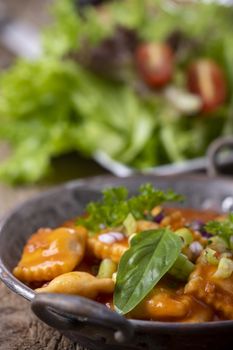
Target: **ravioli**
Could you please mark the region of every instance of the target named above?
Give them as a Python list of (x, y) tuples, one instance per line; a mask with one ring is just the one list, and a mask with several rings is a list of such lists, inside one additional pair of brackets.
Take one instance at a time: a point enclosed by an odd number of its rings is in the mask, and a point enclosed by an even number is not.
[(115, 284), (111, 278), (106, 278), (100, 279), (88, 273), (84, 272), (76, 271), (66, 273), (59, 276), (52, 280), (48, 285), (41, 288), (36, 289), (37, 292), (58, 293), (78, 295), (92, 299), (94, 299), (101, 293), (113, 293)]
[(28, 241), (23, 251), (22, 257), (17, 266), (15, 267), (13, 272), (16, 277), (22, 281), (26, 282), (45, 281), (49, 281), (58, 276), (64, 273), (72, 271), (82, 260), (85, 252), (85, 250), (87, 235), (85, 228), (81, 227), (71, 228), (61, 227), (56, 229), (42, 228), (37, 231)]
[(218, 267), (208, 264), (199, 263), (193, 272), (190, 276), (189, 281), (185, 288), (185, 294), (192, 295), (201, 300), (216, 310), (220, 315), (227, 319), (233, 319), (233, 274), (228, 278), (223, 279), (217, 278), (214, 275)]

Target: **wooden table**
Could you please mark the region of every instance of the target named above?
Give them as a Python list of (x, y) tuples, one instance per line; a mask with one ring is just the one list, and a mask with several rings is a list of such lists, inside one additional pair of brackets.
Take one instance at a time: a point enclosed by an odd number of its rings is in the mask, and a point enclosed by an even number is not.
[[(83, 348), (73, 343), (67, 339), (58, 332), (44, 324), (35, 317), (30, 309), (30, 304), (19, 296), (10, 291), (0, 281), (0, 350), (82, 350)], [(0, 185), (0, 217), (6, 213), (9, 209), (18, 203), (30, 197), (40, 190), (39, 188), (15, 189)]]

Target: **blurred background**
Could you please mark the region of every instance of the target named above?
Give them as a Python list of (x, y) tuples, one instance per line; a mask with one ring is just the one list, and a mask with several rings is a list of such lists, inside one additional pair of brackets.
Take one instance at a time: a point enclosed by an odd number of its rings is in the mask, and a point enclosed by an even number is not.
[(233, 133), (233, 67), (233, 16), (232, 1), (187, 1), (124, 0), (120, 1), (48, 0), (0, 0), (0, 182), (14, 186), (51, 184), (80, 177), (108, 173), (124, 176), (137, 171), (153, 172), (159, 174), (172, 174), (182, 172), (205, 171), (206, 165), (205, 155), (210, 144), (219, 137), (231, 137)]
[[(19, 0), (21, 1), (13, 0), (0, 0), (0, 27), (1, 33), (0, 48), (1, 52), (0, 59), (0, 64), (1, 68), (5, 68), (13, 63), (14, 57), (14, 53), (17, 54), (17, 48), (14, 49), (13, 44), (10, 43), (13, 39), (13, 32), (14, 26), (12, 29), (12, 38), (11, 40), (10, 33), (10, 27), (8, 27), (8, 37), (7, 35), (6, 26), (12, 24), (18, 24), (22, 29), (22, 34), (26, 30), (27, 26), (32, 26), (36, 32), (38, 30), (44, 25), (49, 22), (48, 7), (49, 3), (51, 3), (51, 0), (44, 0), (39, 2), (35, 0)], [(7, 47), (12, 45), (12, 51)], [(30, 31), (24, 34), (26, 35), (30, 35)], [(27, 39), (25, 37), (25, 42)], [(19, 51), (20, 54), (20, 48)]]

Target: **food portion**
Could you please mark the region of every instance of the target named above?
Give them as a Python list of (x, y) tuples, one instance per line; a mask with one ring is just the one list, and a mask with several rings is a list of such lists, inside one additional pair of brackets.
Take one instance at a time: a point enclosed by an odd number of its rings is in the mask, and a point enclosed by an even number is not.
[(46, 292), (55, 293), (72, 294), (82, 296), (92, 299), (95, 299), (99, 293), (113, 293), (114, 289), (114, 281), (110, 278), (97, 278), (89, 273), (83, 272), (73, 271), (59, 276), (52, 280), (48, 285), (41, 288), (36, 289), (37, 292)]
[(219, 136), (233, 135), (232, 108), (233, 84), (233, 36), (232, 32), (233, 6), (223, 6), (215, 2), (199, 1), (185, 1), (139, 0), (130, 0), (104, 1), (100, 6), (79, 8), (76, 0), (59, 0), (54, 2), (54, 20), (50, 27), (45, 29), (43, 35), (43, 55), (34, 61), (19, 60), (12, 68), (0, 74), (0, 141), (6, 142), (10, 149), (9, 158), (0, 165), (0, 179), (12, 183), (35, 182), (44, 178), (52, 173), (51, 160), (63, 154), (76, 151), (87, 157), (107, 156), (134, 169), (142, 169), (184, 161), (204, 156), (210, 143)]
[(123, 187), (104, 189), (102, 200), (88, 204), (83, 214), (66, 222), (58, 228), (41, 228), (30, 237), (24, 248), (21, 259), (13, 271), (14, 275), (37, 292), (71, 294), (89, 298), (104, 304), (109, 308), (129, 318), (170, 322), (203, 322), (221, 320), (233, 320), (233, 215), (223, 216), (215, 212), (178, 208), (170, 202), (181, 201), (183, 197), (171, 191), (164, 191), (155, 188), (150, 184), (143, 184), (136, 195), (129, 196), (127, 189)]
[(214, 264), (207, 266), (203, 264), (197, 264), (195, 271), (191, 274), (190, 279), (188, 283), (185, 288), (185, 293), (192, 295), (212, 307), (218, 312), (223, 315), (224, 318), (229, 319), (233, 319), (233, 277), (232, 273), (233, 269), (233, 265), (232, 260), (225, 258), (221, 258), (219, 265), (219, 270), (223, 264), (226, 264), (227, 272), (228, 270), (226, 277), (223, 273), (218, 276), (218, 268)]
[(20, 261), (14, 271), (14, 275), (20, 279), (27, 281), (39, 281), (43, 280), (45, 281), (50, 280), (63, 273), (71, 271), (82, 261), (84, 255), (86, 242), (87, 232), (84, 227), (66, 228), (61, 228), (63, 227), (53, 230), (48, 228), (44, 229), (40, 229), (30, 238), (25, 247)]

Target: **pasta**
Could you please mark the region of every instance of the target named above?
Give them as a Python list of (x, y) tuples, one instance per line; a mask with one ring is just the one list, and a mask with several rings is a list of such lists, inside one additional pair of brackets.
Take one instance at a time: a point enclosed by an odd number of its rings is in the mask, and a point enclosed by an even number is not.
[(188, 283), (185, 288), (185, 293), (191, 295), (192, 295), (218, 311), (224, 318), (229, 319), (233, 319), (233, 275), (229, 278), (223, 279), (214, 277), (214, 273), (216, 272), (216, 266), (207, 265), (199, 263), (196, 267), (195, 271), (191, 274), (190, 279)]
[(198, 322), (211, 321), (213, 318), (213, 310), (206, 305), (199, 302), (194, 298), (188, 295), (183, 294), (179, 295), (173, 291), (163, 287), (157, 287), (139, 306), (134, 309), (130, 315), (131, 317), (141, 319), (147, 319), (164, 321), (170, 321), (181, 320), (181, 318), (183, 322)]
[(47, 229), (39, 229), (28, 241), (24, 249), (22, 257), (14, 271), (14, 275), (21, 280), (26, 282), (41, 281), (49, 281), (58, 276), (64, 273), (72, 271), (82, 260), (84, 255), (87, 236), (87, 233), (84, 227), (68, 228), (61, 227), (54, 230), (46, 228)]
[(98, 296), (99, 293), (113, 293), (114, 289), (114, 283), (111, 278), (107, 278), (99, 279), (95, 277), (88, 273), (84, 272), (73, 271), (73, 272), (66, 273), (59, 276), (52, 280), (46, 287), (39, 288), (35, 291), (40, 292), (46, 292), (57, 293), (72, 294), (94, 299)]
[[(119, 263), (121, 257), (127, 249), (128, 247), (128, 242), (124, 241), (122, 243), (118, 242), (113, 243), (115, 244), (111, 244), (105, 243), (100, 241), (99, 238), (102, 235), (97, 235), (97, 236), (89, 238), (87, 243), (87, 247), (88, 253), (94, 256), (99, 259), (103, 259), (108, 258), (112, 259), (113, 262)], [(109, 233), (109, 237), (111, 237), (110, 235)]]

